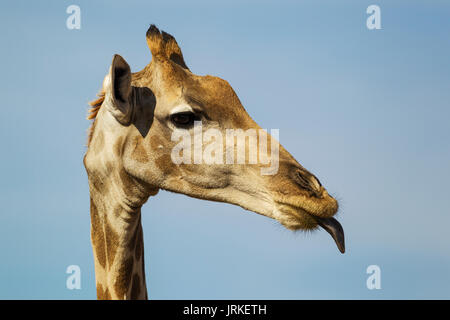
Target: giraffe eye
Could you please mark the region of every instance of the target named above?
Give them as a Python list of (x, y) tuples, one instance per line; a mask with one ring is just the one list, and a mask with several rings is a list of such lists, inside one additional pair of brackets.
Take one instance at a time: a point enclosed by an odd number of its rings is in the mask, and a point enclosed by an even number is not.
[(200, 119), (192, 112), (180, 112), (182, 113), (178, 113), (171, 115), (170, 119), (176, 126), (185, 127), (190, 126), (194, 124), (194, 120), (195, 121)]

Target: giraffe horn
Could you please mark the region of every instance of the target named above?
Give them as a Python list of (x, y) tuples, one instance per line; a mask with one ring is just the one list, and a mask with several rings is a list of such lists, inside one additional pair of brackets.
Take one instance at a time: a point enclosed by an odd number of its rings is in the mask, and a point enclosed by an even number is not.
[(182, 52), (175, 38), (167, 32), (161, 31), (153, 24), (152, 24), (147, 31), (146, 36), (147, 43), (154, 58), (158, 59), (158, 58), (162, 59), (169, 60), (177, 64), (186, 69), (188, 68), (184, 60)]

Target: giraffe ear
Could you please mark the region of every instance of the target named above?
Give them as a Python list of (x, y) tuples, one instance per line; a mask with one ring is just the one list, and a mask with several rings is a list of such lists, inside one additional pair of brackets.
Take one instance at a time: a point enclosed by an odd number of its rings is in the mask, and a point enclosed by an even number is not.
[(120, 123), (127, 126), (131, 121), (133, 104), (130, 103), (131, 87), (131, 71), (127, 62), (121, 56), (116, 54), (113, 58), (108, 77), (107, 88), (110, 98), (110, 102), (108, 105), (109, 110)]

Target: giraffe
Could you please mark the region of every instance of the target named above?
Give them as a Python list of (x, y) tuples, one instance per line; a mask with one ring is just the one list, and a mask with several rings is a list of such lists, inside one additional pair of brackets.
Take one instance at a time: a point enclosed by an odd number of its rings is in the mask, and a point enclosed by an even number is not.
[(228, 128), (261, 129), (245, 110), (231, 86), (224, 80), (210, 75), (202, 76), (193, 74), (185, 63), (181, 50), (173, 36), (151, 25), (146, 34), (146, 40), (152, 55), (151, 62), (140, 71), (133, 74), (124, 58), (116, 54), (106, 75), (98, 99), (92, 102), (88, 118), (93, 120), (88, 136), (88, 147), (83, 161), (88, 176), (90, 195), (91, 237), (94, 257), (97, 299), (148, 299), (145, 277), (143, 234), (141, 223), (141, 208), (148, 198), (157, 194), (160, 189), (183, 194), (200, 199), (230, 203), (259, 214), (276, 220), (289, 230), (312, 230), (321, 227), (331, 234), (340, 251), (344, 253), (344, 234), (341, 225), (333, 217), (338, 210), (338, 202), (329, 194), (316, 177), (302, 166), (272, 136), (268, 136), (269, 141), (277, 144), (279, 155), (278, 173), (271, 175), (261, 175), (259, 170), (264, 164), (225, 164), (221, 163), (205, 164), (188, 163), (176, 164), (172, 161), (171, 152), (177, 142), (170, 138), (173, 131), (181, 129), (191, 132), (195, 121), (201, 121), (204, 130), (213, 127), (224, 133)]

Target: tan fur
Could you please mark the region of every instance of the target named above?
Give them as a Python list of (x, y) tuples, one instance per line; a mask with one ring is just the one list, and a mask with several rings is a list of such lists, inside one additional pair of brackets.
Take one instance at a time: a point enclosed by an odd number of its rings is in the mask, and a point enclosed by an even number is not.
[(134, 139), (135, 148), (132, 154), (133, 154), (133, 159), (141, 163), (147, 163), (149, 160), (146, 149), (142, 146), (143, 141), (142, 137), (138, 136), (135, 136)]
[(99, 300), (111, 300), (111, 296), (108, 289), (104, 289), (101, 283), (97, 283), (96, 285), (97, 289), (97, 296)]

